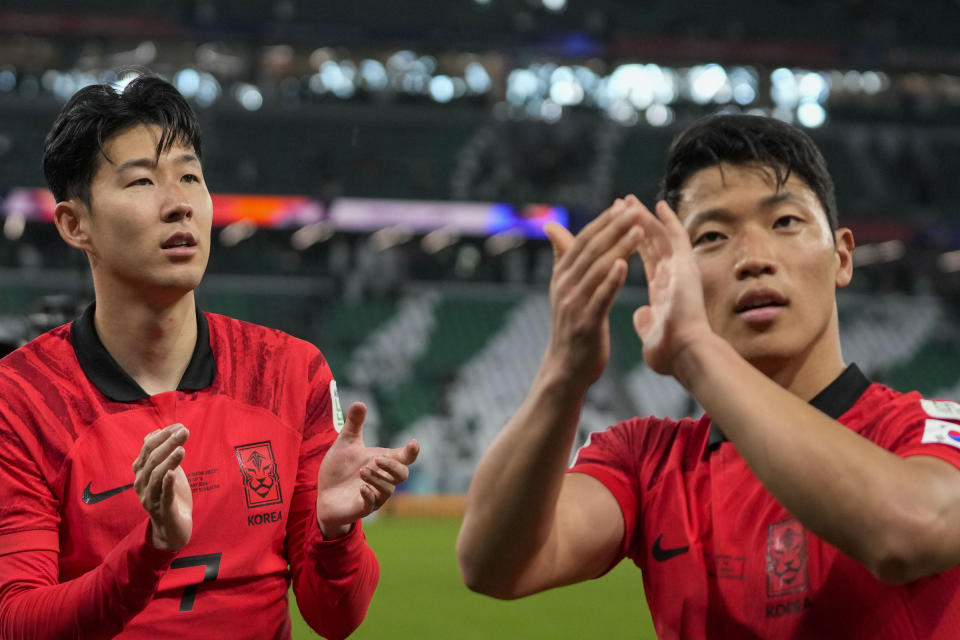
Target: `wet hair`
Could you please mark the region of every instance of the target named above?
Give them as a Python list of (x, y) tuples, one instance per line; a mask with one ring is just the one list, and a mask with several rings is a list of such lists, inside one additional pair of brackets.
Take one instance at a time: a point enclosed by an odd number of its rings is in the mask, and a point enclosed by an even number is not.
[(671, 144), (667, 155), (666, 168), (657, 199), (663, 199), (676, 211), (686, 181), (699, 170), (724, 163), (734, 165), (758, 164), (770, 169), (774, 175), (778, 189), (784, 185), (792, 173), (803, 179), (819, 200), (825, 212), (831, 231), (838, 228), (838, 217), (834, 185), (821, 152), (806, 133), (775, 118), (745, 115), (712, 115), (697, 120), (680, 134)]
[(57, 202), (77, 197), (89, 207), (91, 196), (91, 183), (102, 160), (111, 161), (104, 151), (104, 145), (112, 138), (137, 125), (143, 124), (160, 126), (161, 134), (157, 147), (157, 157), (177, 143), (192, 147), (197, 157), (201, 158), (201, 138), (199, 122), (191, 107), (175, 87), (158, 76), (146, 74), (136, 77), (120, 92), (108, 84), (91, 85), (80, 90), (71, 97), (59, 114), (45, 140), (43, 159), (43, 171), (48, 184)]

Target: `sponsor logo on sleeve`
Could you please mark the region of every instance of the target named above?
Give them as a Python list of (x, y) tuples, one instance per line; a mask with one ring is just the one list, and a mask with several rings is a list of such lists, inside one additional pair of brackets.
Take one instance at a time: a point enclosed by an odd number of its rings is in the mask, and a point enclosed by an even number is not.
[(928, 418), (925, 422), (921, 443), (936, 443), (949, 445), (960, 449), (960, 425), (952, 422)]
[(337, 387), (335, 380), (331, 380), (329, 390), (331, 400), (332, 416), (333, 425), (337, 433), (341, 431), (344, 424), (344, 418), (338, 394)]
[(922, 399), (921, 404), (922, 408), (929, 417), (934, 418), (960, 421), (960, 403), (951, 401)]
[(234, 447), (236, 456), (242, 476), (245, 495), (248, 508), (282, 503), (280, 480), (276, 462), (270, 441), (263, 441)]

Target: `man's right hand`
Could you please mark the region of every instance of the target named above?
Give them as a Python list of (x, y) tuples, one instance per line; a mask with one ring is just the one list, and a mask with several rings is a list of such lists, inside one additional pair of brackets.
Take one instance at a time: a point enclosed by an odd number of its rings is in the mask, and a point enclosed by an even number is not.
[(613, 205), (588, 224), (574, 237), (566, 228), (552, 223), (543, 227), (553, 247), (554, 264), (550, 288), (552, 319), (550, 339), (545, 357), (545, 365), (555, 371), (564, 371), (586, 388), (602, 374), (610, 355), (609, 330), (609, 315), (614, 299), (625, 282), (628, 258), (637, 250), (643, 231), (638, 225), (640, 202), (633, 196), (616, 200)]
[(157, 549), (177, 551), (188, 543), (192, 532), (192, 495), (186, 475), (180, 464), (185, 454), (183, 446), (189, 436), (189, 431), (181, 424), (174, 424), (152, 432), (145, 437), (143, 446), (132, 466), (135, 475), (134, 487), (142, 504), (150, 517), (152, 532), (152, 543)]

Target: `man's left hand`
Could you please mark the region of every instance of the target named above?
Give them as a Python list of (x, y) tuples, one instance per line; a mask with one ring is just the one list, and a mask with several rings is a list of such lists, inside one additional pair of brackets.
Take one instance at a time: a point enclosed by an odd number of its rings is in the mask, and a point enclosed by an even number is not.
[(346, 534), (355, 521), (382, 507), (393, 494), (397, 485), (406, 480), (409, 474), (408, 466), (415, 461), (419, 453), (419, 444), (412, 439), (404, 447), (393, 449), (365, 446), (362, 436), (362, 427), (366, 414), (366, 406), (361, 403), (353, 403), (348, 409), (345, 423), (338, 437), (326, 454), (318, 471), (316, 516), (324, 538), (335, 538)]

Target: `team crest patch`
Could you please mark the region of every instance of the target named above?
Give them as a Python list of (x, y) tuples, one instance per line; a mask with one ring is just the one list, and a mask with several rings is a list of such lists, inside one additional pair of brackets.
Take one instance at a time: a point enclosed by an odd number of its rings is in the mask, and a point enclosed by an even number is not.
[(329, 389), (331, 401), (332, 415), (332, 419), (334, 427), (337, 433), (341, 431), (344, 424), (344, 418), (338, 394), (337, 387), (335, 380), (331, 380)]
[(767, 562), (767, 597), (777, 597), (805, 590), (808, 586), (806, 536), (802, 526), (794, 517), (771, 525), (768, 529)]
[(929, 418), (925, 422), (921, 443), (938, 443), (960, 448), (960, 425), (950, 422)]
[(237, 459), (243, 479), (243, 484), (248, 508), (282, 503), (282, 499), (279, 475), (276, 462), (270, 441), (264, 441), (234, 447)]
[(922, 408), (929, 417), (934, 418), (960, 421), (960, 403), (942, 400), (934, 400), (922, 399), (921, 404)]

